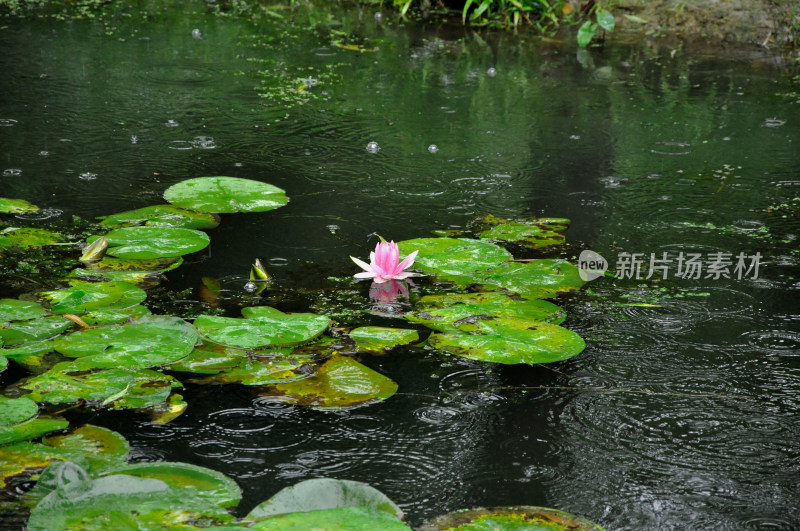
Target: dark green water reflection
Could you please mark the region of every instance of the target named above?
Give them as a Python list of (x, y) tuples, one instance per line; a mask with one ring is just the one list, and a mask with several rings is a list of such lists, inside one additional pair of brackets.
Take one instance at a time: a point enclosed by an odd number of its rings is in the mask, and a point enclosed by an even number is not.
[[(28, 199), (49, 211), (22, 217), (33, 224), (79, 215), (87, 219), (156, 203), (167, 186), (200, 175), (228, 175), (266, 181), (286, 190), (292, 202), (275, 212), (229, 216), (211, 234), (211, 250), (169, 275), (171, 288), (195, 290), (185, 305), (194, 307), (201, 276), (215, 276), (236, 294), (256, 257), (264, 261), (279, 286), (329, 287), (328, 276), (353, 274), (348, 255), (367, 256), (371, 232), (396, 240), (420, 237), (488, 212), (507, 217), (554, 216), (572, 218), (567, 258), (590, 248), (614, 263), (620, 253), (730, 253), (763, 256), (759, 277), (681, 279), (673, 268), (665, 279), (595, 280), (576, 296), (560, 301), (570, 315), (565, 324), (586, 338), (588, 349), (572, 360), (544, 367), (487, 365), (420, 350), (363, 360), (398, 382), (401, 391), (385, 403), (337, 413), (312, 411), (264, 398), (243, 387), (186, 387), (187, 412), (169, 425), (155, 426), (129, 413), (102, 414), (90, 420), (125, 434), (137, 460), (176, 460), (207, 466), (235, 478), (244, 491), (243, 511), (301, 479), (321, 476), (366, 481), (403, 507), (411, 524), (458, 508), (518, 504), (551, 506), (584, 516), (610, 529), (792, 529), (800, 526), (800, 421), (800, 328), (797, 239), (800, 228), (800, 82), (778, 59), (761, 50), (697, 50), (681, 47), (616, 44), (579, 53), (569, 45), (526, 37), (376, 21), (370, 9), (339, 18), (280, 9), (258, 23), (174, 10), (116, 16), (110, 24), (4, 19), (0, 37), (0, 196)], [(289, 311), (306, 301), (286, 301)]]

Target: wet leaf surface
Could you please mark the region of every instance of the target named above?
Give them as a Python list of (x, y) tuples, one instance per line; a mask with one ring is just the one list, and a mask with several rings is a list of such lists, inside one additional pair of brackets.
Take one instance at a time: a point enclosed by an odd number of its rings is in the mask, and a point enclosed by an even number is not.
[(164, 192), (164, 197), (168, 202), (181, 207), (205, 212), (218, 213), (250, 212), (269, 211), (285, 205), (290, 201), (283, 190), (267, 183), (252, 180), (233, 177), (215, 176), (217, 177), (201, 177), (182, 181), (171, 186)]
[[(115, 229), (102, 236), (108, 241), (109, 247), (106, 253), (117, 258), (127, 259), (148, 260), (162, 258), (177, 257), (199, 251), (207, 247), (211, 241), (205, 232), (184, 228), (143, 226), (145, 227), (126, 227)], [(86, 240), (90, 244), (101, 236), (92, 236)]]

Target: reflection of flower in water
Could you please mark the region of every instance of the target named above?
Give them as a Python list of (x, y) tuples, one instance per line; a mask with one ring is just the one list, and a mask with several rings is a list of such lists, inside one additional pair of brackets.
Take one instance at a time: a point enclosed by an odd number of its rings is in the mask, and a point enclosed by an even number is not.
[(370, 299), (380, 303), (389, 303), (394, 302), (399, 298), (408, 298), (409, 291), (405, 282), (394, 280), (382, 283), (372, 282), (369, 293)]
[(402, 317), (406, 312), (410, 310), (409, 289), (407, 282), (413, 287), (413, 283), (406, 281), (391, 280), (383, 283), (373, 282), (370, 287), (369, 294), (370, 300), (374, 303), (369, 310), (371, 314), (389, 318)]

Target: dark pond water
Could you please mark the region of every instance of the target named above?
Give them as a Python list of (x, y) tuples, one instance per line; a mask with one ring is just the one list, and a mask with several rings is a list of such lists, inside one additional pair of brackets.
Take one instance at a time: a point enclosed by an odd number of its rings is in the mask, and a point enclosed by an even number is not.
[[(570, 361), (543, 366), (495, 366), (413, 349), (361, 360), (399, 383), (399, 393), (383, 403), (341, 412), (321, 412), (270, 401), (248, 387), (186, 387), (187, 413), (162, 427), (132, 413), (100, 414), (89, 420), (125, 434), (136, 460), (177, 460), (202, 465), (232, 476), (244, 490), (243, 513), (284, 486), (317, 476), (366, 481), (403, 507), (411, 524), (460, 508), (520, 504), (548, 506), (585, 516), (611, 530), (786, 530), (800, 528), (800, 323), (797, 240), (800, 218), (800, 81), (780, 59), (763, 50), (707, 49), (674, 44), (613, 44), (580, 52), (569, 42), (374, 19), (374, 10), (354, 11), (342, 17), (278, 9), (255, 23), (198, 12), (150, 9), (89, 21), (3, 19), (0, 38), (0, 196), (25, 198), (47, 209), (35, 223), (99, 216), (161, 202), (160, 195), (169, 184), (200, 175), (228, 175), (265, 181), (286, 189), (291, 204), (270, 213), (229, 215), (211, 235), (211, 249), (169, 275), (171, 288), (192, 290), (183, 305), (196, 311), (201, 277), (217, 277), (235, 302), (254, 257), (264, 260), (281, 289), (330, 287), (329, 277), (356, 273), (348, 255), (367, 257), (373, 231), (394, 240), (428, 236), (431, 230), (461, 227), (475, 215), (490, 213), (508, 217), (558, 216), (571, 218), (566, 258), (590, 248), (615, 266), (624, 265), (625, 253), (643, 253), (641, 278), (596, 279), (578, 294), (558, 301), (570, 313), (565, 325), (585, 337), (588, 349)], [(700, 253), (705, 267), (699, 279), (679, 278), (677, 260), (647, 279), (650, 256), (676, 258), (679, 253)], [(714, 253), (731, 253), (730, 279), (707, 274)], [(759, 271), (733, 271), (739, 252), (749, 260), (760, 253)], [(299, 309), (306, 302), (296, 296), (281, 307)], [(402, 326), (402, 320), (360, 320)]]

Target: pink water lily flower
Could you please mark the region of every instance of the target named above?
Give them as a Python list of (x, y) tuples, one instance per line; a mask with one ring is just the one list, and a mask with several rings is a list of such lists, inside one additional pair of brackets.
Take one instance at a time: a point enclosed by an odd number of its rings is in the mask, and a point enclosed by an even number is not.
[(402, 262), (399, 262), (399, 251), (398, 246), (394, 241), (388, 242), (382, 241), (377, 244), (375, 251), (370, 253), (370, 263), (368, 264), (361, 260), (351, 256), (352, 260), (365, 271), (353, 275), (357, 278), (362, 279), (371, 278), (376, 283), (382, 283), (392, 280), (399, 280), (418, 275), (411, 272), (404, 272), (404, 270), (412, 266), (418, 251), (411, 252)]

